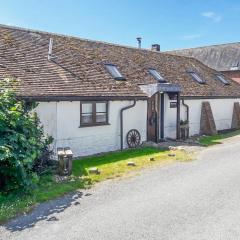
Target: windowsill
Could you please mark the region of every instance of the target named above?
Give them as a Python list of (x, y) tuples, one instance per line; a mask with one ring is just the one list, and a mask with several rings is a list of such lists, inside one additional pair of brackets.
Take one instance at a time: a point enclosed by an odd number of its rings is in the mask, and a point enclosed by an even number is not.
[(94, 124), (84, 125), (80, 125), (79, 128), (92, 127), (103, 126), (110, 125), (110, 123), (100, 123), (98, 124)]

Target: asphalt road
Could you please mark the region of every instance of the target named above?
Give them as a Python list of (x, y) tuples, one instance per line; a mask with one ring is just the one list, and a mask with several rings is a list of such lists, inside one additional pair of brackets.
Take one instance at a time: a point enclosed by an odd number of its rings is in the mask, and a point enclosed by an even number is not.
[(111, 181), (100, 184), (91, 190), (69, 195), (62, 199), (41, 205), (31, 214), (17, 219), (0, 228), (0, 240), (18, 239), (27, 240), (43, 239), (52, 240), (70, 239), (83, 240), (87, 239), (106, 240), (143, 240), (189, 240), (236, 240), (240, 239), (240, 137), (235, 137), (225, 143), (202, 151), (198, 160), (185, 163), (179, 163), (160, 168), (149, 169), (136, 176), (118, 181)]

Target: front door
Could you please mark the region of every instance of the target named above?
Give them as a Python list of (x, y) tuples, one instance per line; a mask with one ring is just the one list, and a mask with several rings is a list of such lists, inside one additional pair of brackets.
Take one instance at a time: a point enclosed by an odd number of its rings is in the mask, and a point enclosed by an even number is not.
[(148, 141), (157, 142), (157, 132), (158, 114), (158, 110), (157, 112), (158, 106), (157, 102), (158, 98), (156, 94), (155, 93), (148, 101), (148, 108), (147, 125), (147, 139)]

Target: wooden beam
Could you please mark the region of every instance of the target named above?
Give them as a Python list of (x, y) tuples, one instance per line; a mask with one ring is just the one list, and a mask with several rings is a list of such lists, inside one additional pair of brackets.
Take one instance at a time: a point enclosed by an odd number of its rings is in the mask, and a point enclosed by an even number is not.
[(177, 93), (177, 109), (176, 124), (176, 139), (180, 139), (180, 93)]
[(160, 93), (160, 137), (162, 141), (164, 138), (164, 93)]

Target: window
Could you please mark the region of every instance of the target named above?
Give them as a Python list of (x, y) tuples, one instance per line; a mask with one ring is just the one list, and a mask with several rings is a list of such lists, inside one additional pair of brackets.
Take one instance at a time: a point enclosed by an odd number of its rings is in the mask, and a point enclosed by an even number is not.
[(106, 102), (81, 102), (80, 111), (81, 116), (80, 117), (80, 126), (91, 126), (108, 124), (108, 103)]
[(196, 81), (201, 84), (205, 84), (205, 80), (204, 80), (195, 72), (189, 72), (189, 73), (195, 81)]
[(224, 85), (228, 85), (231, 83), (227, 80), (226, 80), (224, 76), (219, 74), (216, 75), (217, 80), (221, 81)]
[(157, 81), (162, 82), (166, 82), (164, 79), (159, 73), (156, 69), (151, 68), (147, 70), (149, 71), (149, 72)]
[(105, 65), (107, 70), (115, 80), (125, 80), (125, 79), (119, 71), (116, 66), (116, 65), (111, 64), (107, 64)]

